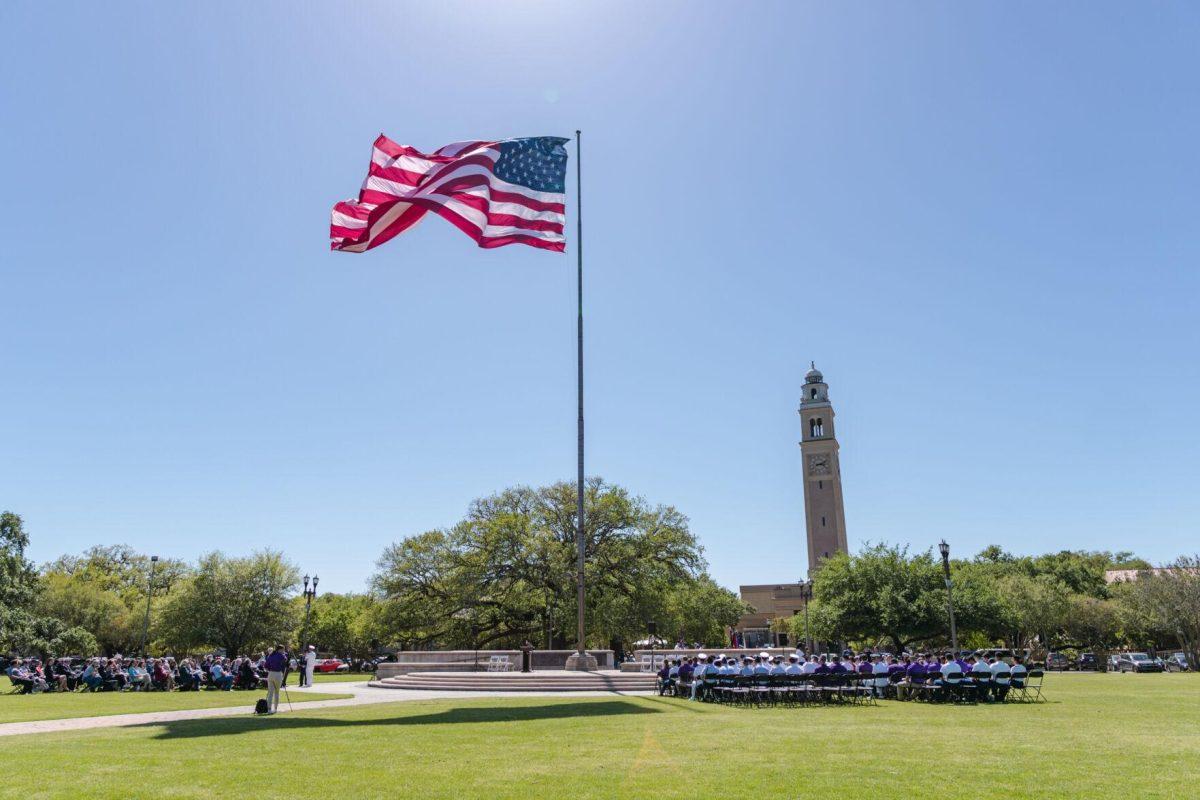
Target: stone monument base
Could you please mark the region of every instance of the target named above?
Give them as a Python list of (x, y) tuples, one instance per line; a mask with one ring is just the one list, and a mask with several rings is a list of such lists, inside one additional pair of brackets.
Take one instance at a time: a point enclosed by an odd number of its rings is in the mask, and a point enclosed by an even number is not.
[(596, 657), (586, 652), (581, 653), (577, 652), (571, 654), (566, 660), (564, 667), (568, 671), (582, 671), (593, 672), (598, 669), (598, 663)]

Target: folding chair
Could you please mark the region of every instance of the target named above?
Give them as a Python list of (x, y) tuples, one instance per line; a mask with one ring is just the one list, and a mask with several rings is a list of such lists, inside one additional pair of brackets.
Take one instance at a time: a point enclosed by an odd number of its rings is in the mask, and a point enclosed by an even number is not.
[(822, 691), (818, 685), (818, 677), (811, 673), (807, 673), (798, 677), (798, 682), (799, 688), (798, 693), (802, 703), (806, 705), (823, 701)]
[(1019, 686), (1014, 686), (1018, 691), (1018, 697), (1021, 702), (1040, 702), (1044, 700), (1042, 693), (1042, 687), (1044, 679), (1044, 671), (1041, 669), (1035, 669), (1027, 672), (1025, 679)]
[(821, 702), (826, 704), (831, 703), (836, 699), (840, 699), (839, 691), (840, 687), (836, 676), (828, 674), (814, 675), (814, 685), (818, 691), (818, 695)]
[(800, 704), (807, 702), (807, 683), (803, 675), (798, 674), (796, 675), (784, 675), (784, 682), (786, 689), (786, 694), (789, 704), (793, 705)]
[(991, 696), (992, 682), (990, 673), (973, 673), (971, 677), (973, 685), (977, 694), (977, 698), (987, 702), (991, 702)]
[(753, 676), (746, 676), (738, 675), (731, 677), (731, 684), (728, 689), (728, 694), (731, 701), (739, 704), (744, 703), (748, 704), (751, 696), (751, 688), (753, 680)]
[(1009, 671), (995, 672), (992, 677), (995, 685), (994, 691), (998, 701), (1003, 702), (1006, 700), (1011, 688), (1011, 674)]
[(705, 674), (702, 679), (703, 683), (701, 688), (697, 694), (698, 699), (705, 702), (715, 702), (717, 698), (717, 690), (719, 682), (719, 674)]
[(790, 688), (788, 684), (788, 676), (785, 674), (772, 674), (768, 676), (769, 678), (769, 691), (772, 704), (787, 703), (790, 701)]
[(946, 674), (944, 681), (945, 685), (944, 690), (949, 701), (957, 703), (973, 703), (975, 696), (975, 686), (965, 679), (962, 671), (954, 671)]
[(768, 674), (756, 674), (750, 677), (750, 693), (756, 704), (760, 706), (771, 704), (772, 700), (771, 685), (771, 676)]
[(875, 681), (873, 674), (864, 674), (860, 673), (854, 680), (854, 695), (856, 704), (871, 705), (875, 705), (874, 687)]
[(648, 655), (642, 655), (640, 659), (640, 671), (644, 673), (653, 672), (657, 672), (654, 668), (653, 657), (647, 654)]

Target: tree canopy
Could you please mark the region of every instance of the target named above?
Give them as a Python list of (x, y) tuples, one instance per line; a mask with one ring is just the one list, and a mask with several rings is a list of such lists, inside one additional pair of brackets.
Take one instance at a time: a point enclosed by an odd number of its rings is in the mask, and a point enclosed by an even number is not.
[[(519, 644), (526, 636), (546, 646), (569, 647), (574, 645), (576, 534), (575, 529), (576, 485), (564, 482), (540, 488), (516, 487), (472, 502), (465, 518), (451, 528), (424, 532), (387, 547), (380, 560), (372, 587), (387, 600), (386, 623), (400, 641), (412, 646), (481, 647)], [(714, 585), (705, 575), (701, 549), (682, 514), (671, 506), (653, 505), (621, 488), (593, 477), (585, 486), (585, 580), (589, 646), (633, 641), (645, 634), (647, 620), (712, 632), (735, 622), (743, 607), (731, 593)], [(689, 616), (701, 606), (713, 615), (703, 619)]]
[(33, 653), (46, 657), (57, 655), (80, 655), (93, 653), (97, 646), (95, 639), (87, 630), (73, 623), (39, 611), (36, 607), (41, 587), (36, 569), (24, 554), (29, 541), (21, 516), (6, 511), (0, 514), (0, 650)]
[[(947, 598), (941, 564), (929, 551), (910, 556), (907, 547), (878, 544), (865, 546), (858, 554), (838, 554), (824, 561), (814, 577), (816, 636), (827, 640), (882, 641), (897, 653), (915, 643), (943, 637), (947, 630)], [(995, 600), (972, 582), (965, 582), (956, 593), (955, 611), (964, 629), (995, 615)], [(803, 631), (793, 630), (799, 637)]]
[(287, 640), (299, 621), (297, 610), (291, 598), (299, 581), (299, 570), (279, 552), (264, 550), (246, 558), (232, 558), (216, 551), (201, 557), (194, 575), (183, 581), (164, 603), (155, 636), (172, 648), (183, 651), (204, 646), (220, 646), (231, 657)]

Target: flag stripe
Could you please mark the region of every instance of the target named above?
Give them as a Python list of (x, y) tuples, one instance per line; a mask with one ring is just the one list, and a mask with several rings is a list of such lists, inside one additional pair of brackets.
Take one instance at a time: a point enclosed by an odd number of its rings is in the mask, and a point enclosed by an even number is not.
[[(368, 172), (357, 199), (335, 204), (331, 214), (331, 249), (360, 253), (386, 242), (414, 225), (428, 212), (436, 213), (471, 237), (481, 247), (489, 248), (518, 243), (560, 252), (565, 249), (565, 193), (544, 188), (561, 188), (565, 177), (565, 153), (561, 150), (564, 139), (547, 138), (502, 142), (477, 140), (446, 145), (431, 155), (395, 142), (382, 135), (374, 142)], [(530, 187), (499, 177), (500, 170), (508, 178), (530, 183)]]

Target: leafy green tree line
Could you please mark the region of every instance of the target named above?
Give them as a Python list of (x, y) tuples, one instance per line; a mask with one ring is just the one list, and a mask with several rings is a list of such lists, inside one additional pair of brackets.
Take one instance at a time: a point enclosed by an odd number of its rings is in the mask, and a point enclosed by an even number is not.
[[(575, 486), (562, 483), (540, 488), (516, 487), (473, 502), (465, 518), (452, 527), (412, 535), (385, 548), (366, 593), (319, 595), (312, 604), (305, 629), (305, 603), (299, 595), (298, 569), (281, 552), (265, 551), (239, 558), (213, 551), (192, 564), (173, 559), (159, 560), (152, 571), (149, 557), (123, 545), (93, 547), (79, 555), (65, 555), (37, 570), (23, 555), (28, 541), (18, 516), (8, 513), (0, 593), (3, 604), (0, 650), (49, 654), (136, 653), (145, 635), (148, 652), (194, 652), (217, 647), (231, 653), (252, 652), (279, 641), (297, 645), (309, 642), (335, 654), (365, 657), (385, 648), (513, 648), (530, 638), (539, 647), (573, 648), (575, 624)], [(587, 595), (589, 647), (629, 646), (646, 635), (647, 621), (656, 621), (663, 634), (716, 642), (748, 607), (707, 575), (700, 547), (682, 514), (670, 506), (653, 506), (623, 489), (593, 478), (587, 485)]]
[[(1064, 551), (1036, 556), (1015, 556), (993, 545), (972, 558), (951, 560), (953, 604), (960, 647), (1028, 647), (1037, 652), (1069, 647), (1093, 651), (1101, 659), (1114, 647), (1177, 646), (1195, 656), (1200, 636), (1200, 558), (1183, 556), (1164, 570), (1152, 570), (1148, 563), (1127, 553)], [(839, 554), (825, 561), (814, 577), (810, 629), (814, 638), (899, 651), (910, 648), (944, 648), (949, 646), (948, 599), (941, 559), (930, 551), (911, 553), (904, 547), (875, 543), (854, 554)], [(1138, 580), (1107, 584), (1104, 571), (1112, 569), (1138, 570)], [(792, 634), (804, 640), (804, 620), (798, 617), (789, 621)]]
[[(576, 624), (575, 484), (559, 483), (541, 487), (515, 487), (474, 501), (456, 524), (404, 537), (384, 549), (364, 593), (317, 595), (306, 623), (296, 567), (280, 552), (264, 551), (239, 557), (213, 551), (193, 563), (167, 558), (154, 564), (152, 594), (150, 558), (124, 545), (100, 546), (35, 567), (24, 554), (30, 541), (20, 517), (8, 511), (0, 516), (0, 652), (85, 655), (138, 652), (145, 631), (148, 652), (195, 652), (219, 647), (230, 653), (252, 652), (274, 643), (313, 644), (334, 654), (367, 657), (384, 648), (512, 648), (529, 638), (538, 648), (573, 648)], [(1164, 572), (1127, 553), (1067, 551), (1022, 557), (991, 546), (973, 557), (952, 560), (954, 606), (961, 647), (1008, 646), (1039, 650), (1078, 647), (1101, 653), (1120, 645), (1180, 647), (1195, 656), (1200, 643), (1200, 557), (1181, 558)], [(630, 648), (646, 637), (648, 622), (656, 622), (659, 635), (716, 645), (749, 607), (708, 575), (701, 547), (680, 510), (651, 502), (595, 477), (586, 483), (586, 627), (589, 647)], [(827, 560), (815, 576), (811, 631), (817, 639), (892, 649), (948, 645), (946, 590), (939, 557), (880, 543)], [(1138, 581), (1108, 585), (1103, 572), (1115, 568), (1141, 570)], [(779, 622), (803, 640), (803, 616)]]

